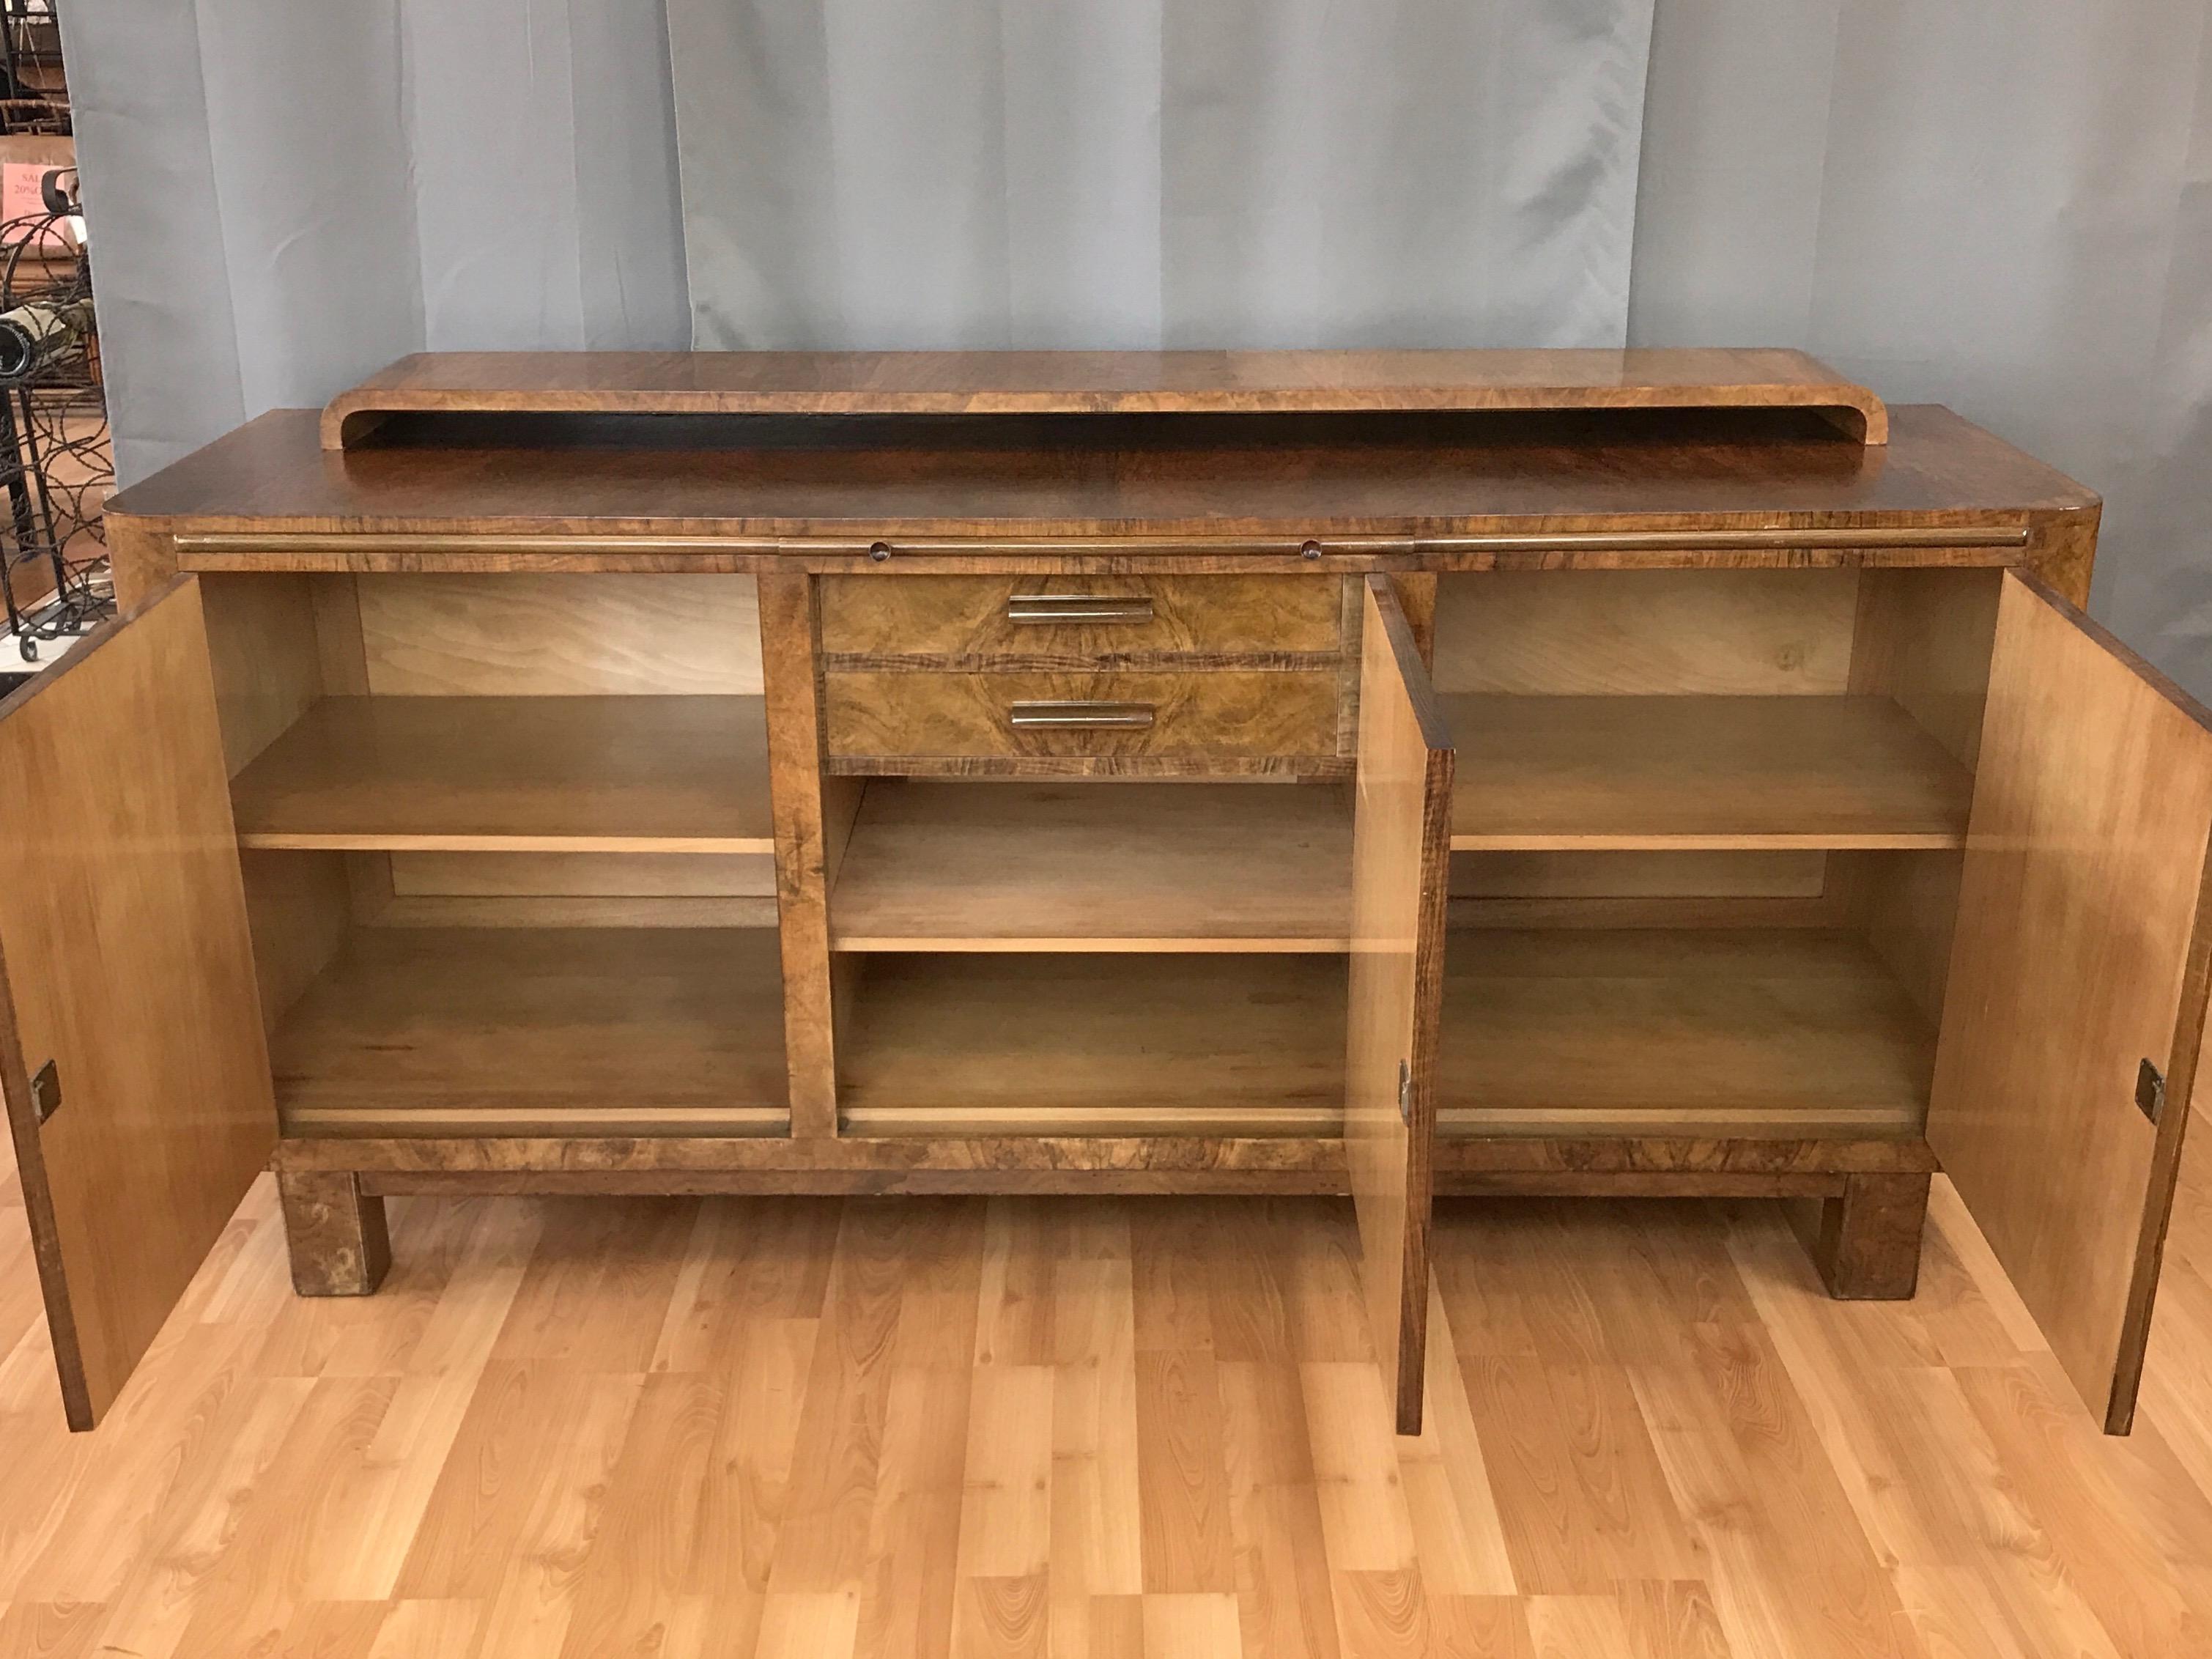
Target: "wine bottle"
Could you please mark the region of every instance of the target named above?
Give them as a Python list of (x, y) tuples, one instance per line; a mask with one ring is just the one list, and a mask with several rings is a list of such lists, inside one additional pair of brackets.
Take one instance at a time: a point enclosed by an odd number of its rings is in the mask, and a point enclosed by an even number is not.
[(92, 306), (88, 300), (55, 305), (29, 302), (0, 313), (0, 382), (19, 383), (71, 347), (92, 325)]

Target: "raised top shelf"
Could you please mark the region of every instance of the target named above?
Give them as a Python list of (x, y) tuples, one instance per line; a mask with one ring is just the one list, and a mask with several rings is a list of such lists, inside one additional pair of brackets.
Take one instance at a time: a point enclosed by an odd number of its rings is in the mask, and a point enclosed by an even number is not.
[(1887, 411), (1880, 398), (1800, 351), (1771, 348), (1249, 351), (630, 352), (424, 353), (406, 357), (331, 400), (321, 417), (322, 447), (337, 451), (356, 446), (389, 415), (421, 413), (780, 415), (975, 415), (1481, 411), (1742, 408), (1816, 410), (1869, 446), (1887, 443)]

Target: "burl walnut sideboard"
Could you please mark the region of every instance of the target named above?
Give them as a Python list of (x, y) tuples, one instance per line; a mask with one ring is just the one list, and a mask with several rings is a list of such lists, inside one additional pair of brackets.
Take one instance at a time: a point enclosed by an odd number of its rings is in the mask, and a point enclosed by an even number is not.
[(274, 1164), (301, 1293), (367, 1294), (387, 1269), (387, 1194), (1334, 1194), (1354, 1201), (1377, 1353), (1403, 1431), (1419, 1425), (1432, 1201), (1507, 1194), (1787, 1198), (1835, 1295), (1911, 1295), (1931, 1172), (1947, 1170), (2089, 1406), (2116, 1432), (2130, 1422), (2206, 1006), (2212, 737), (2205, 713), (2082, 616), (2100, 513), (2096, 496), (1941, 407), (1893, 408), (1795, 352), (428, 356), (408, 359), (317, 411), (273, 411), (118, 496), (107, 518), (125, 616), (0, 708), (0, 945), (7, 970), (0, 1059), (70, 1418), (87, 1427), (108, 1407), (256, 1175)]

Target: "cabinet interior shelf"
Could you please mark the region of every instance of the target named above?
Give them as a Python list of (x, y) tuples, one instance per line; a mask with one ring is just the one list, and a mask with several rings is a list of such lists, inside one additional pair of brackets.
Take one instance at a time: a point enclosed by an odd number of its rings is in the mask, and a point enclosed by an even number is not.
[(778, 937), (773, 928), (491, 928), (366, 927), (354, 930), (332, 961), (282, 1019), (270, 1043), (279, 1110), (287, 1134), (546, 1134), (784, 1133), (788, 1120)]
[[(1446, 1138), (1623, 1135), (1887, 1139), (1920, 1133), (1932, 1067), (1933, 1031), (1900, 985), (1856, 935), (1818, 928), (1590, 930), (1453, 929), (1440, 1045), (1438, 1133)], [(1020, 957), (888, 954), (865, 958), (840, 1044), (840, 1098), (848, 1134), (1337, 1134), (1342, 1124), (1346, 982), (1343, 957), (1292, 954), (1195, 957), (1068, 954)]]
[(233, 803), (241, 847), (279, 849), (555, 852), (773, 853), (762, 699), (752, 696), (328, 696), (317, 701), (233, 781)]
[(1933, 1070), (1934, 1028), (1875, 953), (1856, 934), (1820, 928), (1603, 930), (1455, 928), (1447, 951), (1438, 1133), (1449, 1135), (1903, 1136), (1921, 1132)]
[(1971, 775), (1940, 743), (1890, 698), (1865, 696), (1455, 696), (1442, 698), (1456, 751), (1452, 845), (1455, 850), (1656, 850), (1931, 848), (1962, 846), (1971, 794)]
[[(868, 785), (830, 898), (832, 943), (843, 951), (1341, 952), (1349, 941), (1350, 791), (1322, 785), (947, 782), (878, 781)], [(1456, 696), (1444, 699), (1457, 752), (1451, 846), (1457, 851), (1797, 850), (1953, 848), (1962, 845), (1972, 783), (1967, 770), (1893, 702), (1875, 696)]]
[(1271, 784), (1026, 784), (966, 781), (945, 783), (880, 781), (869, 784), (831, 894), (833, 944), (844, 951), (1224, 951), (1340, 952), (1348, 948), (1351, 820), (1348, 791), (1337, 786)]
[(923, 953), (865, 957), (839, 1043), (839, 1096), (845, 1133), (856, 1135), (1336, 1134), (1343, 1107), (1345, 974), (1340, 956), (981, 955), (955, 960)]

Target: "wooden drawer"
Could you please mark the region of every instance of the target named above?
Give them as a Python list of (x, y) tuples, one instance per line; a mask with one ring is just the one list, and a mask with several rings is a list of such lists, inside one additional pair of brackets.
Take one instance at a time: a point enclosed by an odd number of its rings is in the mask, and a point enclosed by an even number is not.
[(835, 672), (824, 675), (825, 743), (831, 760), (861, 757), (912, 758), (1127, 757), (1200, 761), (1334, 756), (1336, 747), (1338, 677), (1332, 672), (1223, 671), (1109, 673), (1000, 672), (954, 673)]
[(1158, 656), (1255, 658), (1285, 665), (1281, 658), (1334, 654), (1340, 649), (1344, 588), (1334, 576), (988, 576), (824, 577), (820, 585), (822, 650), (832, 659), (924, 659), (947, 665), (966, 662), (1083, 669)]

